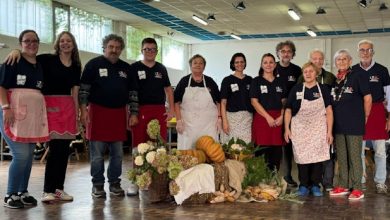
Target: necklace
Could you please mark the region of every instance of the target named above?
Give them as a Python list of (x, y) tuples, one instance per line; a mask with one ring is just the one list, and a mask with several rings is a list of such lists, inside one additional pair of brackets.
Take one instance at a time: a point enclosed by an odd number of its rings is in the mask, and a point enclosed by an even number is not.
[(346, 89), (346, 85), (348, 77), (346, 75), (344, 81), (344, 82), (342, 87), (340, 89), (340, 84), (336, 85), (334, 89), (333, 98), (333, 100), (339, 102), (341, 98)]

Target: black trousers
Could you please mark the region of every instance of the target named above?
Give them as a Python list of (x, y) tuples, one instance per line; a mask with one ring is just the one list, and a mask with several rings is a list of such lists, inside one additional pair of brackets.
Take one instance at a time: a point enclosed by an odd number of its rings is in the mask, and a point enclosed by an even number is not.
[(291, 174), (292, 168), (293, 152), (292, 147), (292, 143), (290, 140), (290, 142), (286, 144), (283, 148), (283, 152), (285, 167), (285, 174), (284, 176), (288, 178), (290, 177), (292, 178)]
[(50, 193), (54, 193), (56, 189), (64, 190), (64, 184), (69, 155), (70, 147), (69, 147), (71, 140), (54, 139), (49, 142), (49, 152), (47, 157), (45, 173), (44, 184), (44, 192)]
[(297, 164), (298, 168), (298, 174), (300, 185), (301, 186), (309, 187), (312, 186), (317, 186), (319, 187), (322, 180), (323, 164), (323, 162), (317, 162), (319, 163), (303, 164)]
[(276, 168), (279, 172), (282, 156), (283, 151), (282, 150), (282, 146), (260, 146), (261, 150), (260, 151), (256, 151), (255, 156), (259, 156), (264, 155), (265, 160), (269, 169), (273, 170), (272, 171)]
[(334, 171), (335, 157), (335, 153), (331, 153), (330, 156), (330, 160), (324, 161), (323, 164), (323, 174), (322, 185), (325, 187), (332, 187), (333, 185)]

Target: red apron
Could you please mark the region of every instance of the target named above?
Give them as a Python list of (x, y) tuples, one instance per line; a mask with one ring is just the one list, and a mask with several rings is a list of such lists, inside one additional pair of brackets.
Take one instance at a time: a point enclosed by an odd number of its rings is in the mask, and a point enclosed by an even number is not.
[(389, 138), (389, 136), (386, 131), (386, 114), (385, 110), (384, 105), (381, 101), (380, 103), (372, 103), (372, 107), (365, 128), (365, 135), (363, 136), (363, 140), (385, 140)]
[(15, 120), (12, 126), (5, 126), (5, 132), (8, 137), (12, 140), (17, 142), (28, 143), (46, 142), (49, 140), (48, 127), (47, 117), (45, 104), (43, 96), (39, 90), (31, 89), (11, 89), (8, 94), (12, 112), (13, 112)]
[(89, 120), (91, 120), (87, 126), (86, 135), (88, 140), (95, 141), (101, 141), (110, 142), (123, 141), (127, 140), (126, 127), (127, 123), (126, 118), (126, 107), (116, 108), (108, 108), (98, 105), (90, 103), (88, 107)]
[(46, 104), (47, 114), (49, 130), (50, 135), (77, 135), (78, 131), (76, 123), (76, 112), (74, 100), (72, 96), (60, 95), (54, 95), (50, 96), (45, 96), (45, 100)]
[[(269, 126), (265, 118), (256, 112), (254, 115), (253, 121), (252, 132), (252, 138), (254, 142), (258, 145), (276, 145), (280, 146), (285, 144), (285, 143), (282, 137), (282, 126), (272, 127)], [(267, 111), (270, 116), (271, 114), (271, 117), (276, 118), (280, 116), (282, 111), (278, 110), (269, 110), (271, 111)]]
[(132, 137), (132, 146), (137, 148), (138, 144), (146, 142), (149, 138), (147, 134), (147, 125), (151, 120), (156, 119), (159, 121), (160, 125), (160, 131), (161, 137), (165, 140), (166, 140), (167, 134), (167, 124), (165, 115), (164, 115), (166, 111), (164, 105), (141, 105), (139, 108), (139, 112), (138, 119), (139, 121), (137, 125), (131, 127)]

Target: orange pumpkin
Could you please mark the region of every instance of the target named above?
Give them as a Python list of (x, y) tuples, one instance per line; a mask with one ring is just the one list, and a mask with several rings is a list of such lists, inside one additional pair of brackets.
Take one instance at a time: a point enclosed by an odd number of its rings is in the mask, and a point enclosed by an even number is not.
[(215, 143), (213, 144), (207, 148), (206, 153), (207, 156), (214, 162), (223, 162), (225, 159), (225, 155), (222, 148), (221, 144), (217, 143)]
[(203, 136), (199, 138), (196, 143), (196, 149), (200, 150), (204, 150), (202, 151), (206, 152), (206, 149), (216, 141), (210, 136)]

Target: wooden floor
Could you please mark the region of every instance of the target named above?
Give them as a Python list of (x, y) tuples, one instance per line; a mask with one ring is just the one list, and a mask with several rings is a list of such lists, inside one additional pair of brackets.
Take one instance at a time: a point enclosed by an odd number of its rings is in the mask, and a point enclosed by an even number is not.
[[(87, 161), (79, 161), (71, 160), (68, 168), (65, 189), (68, 193), (74, 196), (74, 202), (58, 202), (51, 204), (45, 204), (38, 201), (38, 206), (16, 210), (11, 209), (0, 206), (0, 220), (15, 219), (21, 220), (25, 219), (38, 220), (45, 219), (49, 220), (64, 219), (74, 220), (105, 219), (160, 219), (175, 219), (179, 220), (196, 219), (289, 219), (390, 219), (390, 197), (386, 195), (379, 195), (374, 192), (374, 185), (369, 184), (363, 200), (354, 202), (348, 201), (347, 197), (331, 198), (327, 195), (321, 198), (307, 197), (304, 204), (300, 204), (287, 201), (276, 201), (268, 203), (228, 203), (220, 204), (188, 205), (178, 206), (172, 203), (152, 204), (145, 204), (136, 197), (126, 197), (120, 198), (108, 196), (104, 199), (92, 199), (91, 194), (91, 178), (89, 172), (89, 165)], [(39, 199), (42, 193), (44, 172), (44, 164), (34, 161), (33, 169), (29, 188), (30, 194)], [(6, 189), (7, 176), (9, 161), (5, 161), (0, 163), (0, 195), (3, 200)], [(125, 172), (130, 167), (130, 156), (126, 155), (126, 161), (123, 168)], [(126, 188), (130, 182), (124, 177), (121, 185)], [(108, 193), (108, 184), (105, 188)]]

